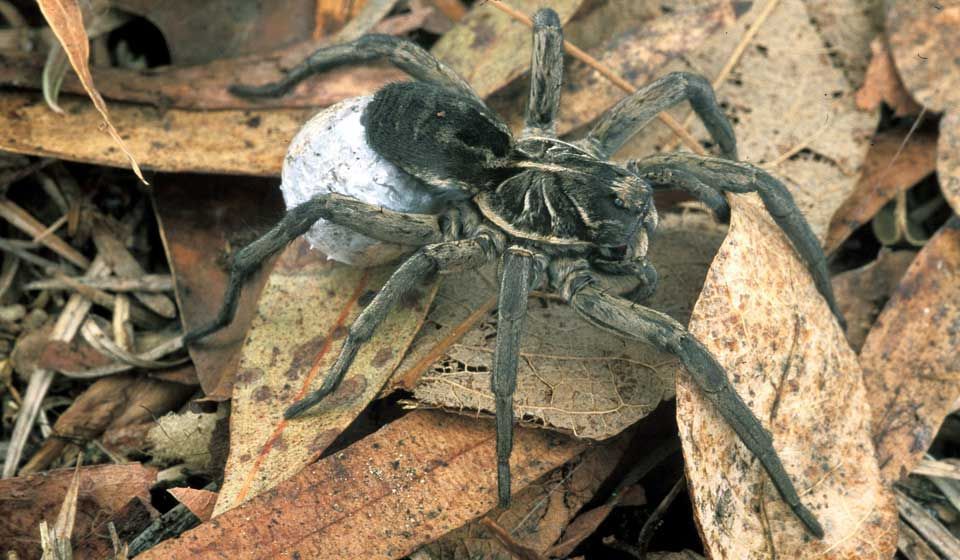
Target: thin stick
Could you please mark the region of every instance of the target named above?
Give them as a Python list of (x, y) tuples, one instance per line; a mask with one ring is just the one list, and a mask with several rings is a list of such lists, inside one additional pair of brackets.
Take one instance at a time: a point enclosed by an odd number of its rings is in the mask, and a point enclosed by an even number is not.
[[(565, 51), (575, 58), (586, 64), (606, 78), (612, 83), (626, 92), (633, 93), (638, 89), (599, 61), (569, 41), (564, 40)], [(687, 131), (685, 127), (668, 114), (664, 112), (659, 114), (658, 118), (673, 131), (688, 148), (700, 155), (706, 155), (706, 152), (696, 139)], [(533, 21), (527, 15), (504, 3), (500, 0), (489, 0), (491, 5), (533, 29)]]
[[(0, 216), (22, 231), (35, 238), (42, 236), (47, 228), (25, 210), (10, 200), (5, 198), (0, 200)], [(83, 269), (87, 269), (90, 265), (90, 261), (65, 241), (56, 235), (46, 235), (37, 240), (68, 261)]]
[(669, 508), (675, 499), (686, 486), (686, 480), (682, 474), (677, 481), (652, 514), (646, 521), (641, 529), (638, 539), (638, 547), (641, 553), (641, 556), (645, 556), (649, 544), (656, 531), (663, 522), (663, 518)]

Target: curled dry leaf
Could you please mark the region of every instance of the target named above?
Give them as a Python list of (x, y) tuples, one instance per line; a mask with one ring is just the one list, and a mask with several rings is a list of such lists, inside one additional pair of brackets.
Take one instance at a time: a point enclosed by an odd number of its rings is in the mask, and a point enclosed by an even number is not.
[(212, 516), (217, 497), (217, 493), (209, 490), (181, 487), (177, 488), (171, 488), (167, 490), (172, 495), (202, 522), (208, 521)]
[[(308, 110), (191, 111), (163, 110), (137, 105), (115, 104), (112, 111), (112, 121), (123, 130), (126, 141), (144, 162), (144, 167), (158, 171), (219, 173), (264, 176), (279, 176), (284, 154), (290, 141), (312, 112)], [(99, 125), (100, 117), (87, 103), (74, 98), (60, 98), (65, 115), (52, 114), (38, 94), (8, 93), (0, 96), (0, 150), (119, 167), (126, 165), (126, 158), (106, 136), (90, 132)]]
[(885, 130), (876, 135), (866, 156), (857, 185), (832, 216), (824, 243), (824, 251), (829, 254), (837, 250), (854, 231), (871, 220), (878, 212), (900, 192), (907, 190), (935, 171), (937, 147), (936, 135), (928, 128), (920, 128), (912, 133), (905, 127)]
[[(829, 57), (812, 55), (824, 51), (823, 39), (813, 24), (803, 2), (780, 1), (759, 30), (728, 77), (717, 90), (718, 100), (733, 123), (739, 146), (740, 159), (761, 165), (784, 182), (817, 235), (822, 239), (832, 214), (854, 188), (869, 140), (875, 128), (875, 117), (857, 110), (852, 99), (853, 89), (840, 70), (831, 65)], [(756, 19), (766, 2), (754, 2), (749, 12), (739, 18), (733, 27), (707, 39), (699, 49), (680, 60), (671, 61), (661, 72), (680, 70), (702, 73), (712, 80), (727, 63), (747, 29)], [(633, 158), (648, 155), (672, 140), (672, 133), (662, 124), (654, 122), (623, 149), (618, 157)], [(700, 141), (711, 142), (702, 124), (695, 120), (690, 130)], [(681, 120), (690, 111), (685, 104), (670, 113)]]
[(847, 322), (846, 337), (852, 348), (859, 352), (880, 311), (894, 291), (907, 268), (916, 256), (916, 251), (908, 250), (900, 250), (896, 251), (882, 250), (876, 260), (860, 268), (843, 272), (833, 277), (832, 282), (838, 305)]
[[(77, 502), (77, 513), (72, 534), (75, 549), (97, 549), (101, 554), (86, 557), (102, 557), (111, 547), (106, 526), (108, 520), (123, 509), (130, 500), (137, 498), (150, 502), (149, 489), (156, 477), (156, 469), (133, 463), (121, 465), (102, 465), (79, 468), (79, 486)], [(62, 469), (33, 475), (0, 480), (0, 544), (3, 552), (15, 551), (17, 558), (28, 560), (40, 557), (40, 541), (37, 527), (42, 519), (53, 526), (77, 469)]]
[(931, 239), (909, 267), (900, 284), (868, 335), (860, 356), (866, 386), (873, 412), (872, 432), (883, 476), (891, 483), (910, 473), (921, 459), (960, 393), (956, 384), (960, 376), (960, 277), (960, 219), (954, 217)]
[[(496, 462), (493, 424), (434, 411), (414, 411), (349, 447), (307, 467), (294, 476), (239, 507), (225, 513), (174, 540), (165, 541), (137, 558), (147, 560), (176, 557), (203, 557), (207, 554), (225, 555), (233, 558), (275, 558), (283, 556), (320, 559), (399, 558), (489, 511), (496, 503)], [(511, 466), (516, 491), (582, 452), (583, 444), (543, 430), (517, 429)]]
[(282, 254), (265, 287), (250, 332), (244, 345), (233, 394), (230, 422), (230, 452), (215, 514), (220, 514), (284, 480), (314, 460), (347, 428), (377, 394), (394, 370), (423, 321), (434, 293), (434, 285), (423, 286), (385, 319), (373, 337), (363, 345), (338, 389), (302, 418), (286, 421), (282, 411), (320, 385), (337, 356), (351, 324), (393, 271), (393, 267), (364, 270), (330, 261), (300, 238)]
[(761, 466), (685, 373), (678, 381), (678, 417), (694, 511), (707, 553), (714, 558), (808, 558), (891, 557), (896, 547), (896, 511), (881, 478), (868, 432), (870, 414), (856, 357), (793, 249), (754, 196), (729, 196), (733, 210), (731, 229), (711, 268), (689, 327), (725, 368), (736, 391), (772, 433), (774, 445), (802, 499), (823, 525), (826, 535), (822, 541), (812, 538), (784, 503)]
[[(589, 439), (605, 439), (617, 434), (654, 410), (664, 400), (673, 396), (676, 373), (682, 369), (675, 357), (656, 351), (652, 347), (614, 337), (579, 318), (571, 307), (551, 297), (531, 303), (523, 337), (514, 404), (517, 417)], [(444, 281), (425, 327), (397, 371), (400, 380), (423, 374), (413, 393), (419, 402), (455, 410), (494, 411), (490, 382), (497, 319), (492, 304), (497, 289), (491, 268), (480, 275), (451, 276)], [(716, 248), (724, 233), (705, 213), (682, 217), (666, 214), (651, 250), (651, 261), (660, 269), (661, 287), (651, 305), (684, 321)]]
[(863, 84), (856, 94), (856, 102), (858, 107), (865, 110), (874, 111), (880, 107), (882, 101), (892, 108), (897, 116), (915, 115), (919, 113), (921, 108), (906, 90), (901, 80), (885, 42), (881, 37), (877, 37), (870, 44), (872, 56)]
[(914, 98), (925, 107), (937, 112), (960, 109), (960, 66), (956, 61), (956, 53), (960, 51), (960, 0), (946, 0), (935, 2), (918, 2), (911, 0), (895, 0), (888, 11), (886, 20), (887, 36), (890, 50), (904, 84)]
[[(466, 14), (453, 29), (440, 38), (432, 49), (432, 53), (466, 79), (480, 96), (484, 98), (513, 81), (529, 69), (532, 47), (530, 30), (524, 24), (514, 20), (492, 6), (480, 4)], [(553, 0), (549, 6), (557, 12), (562, 22), (567, 22), (585, 0)], [(514, 8), (526, 14), (533, 14), (542, 4), (535, 0), (513, 0), (510, 4)]]
[[(136, 175), (146, 184), (138, 163), (111, 121), (106, 104), (94, 85), (89, 66), (89, 41), (83, 25), (83, 18), (77, 0), (38, 0), (39, 6), (46, 20), (66, 53), (71, 65), (82, 83), (86, 92), (101, 116), (109, 134), (123, 152)], [(88, 129), (83, 135), (93, 135), (93, 129)]]

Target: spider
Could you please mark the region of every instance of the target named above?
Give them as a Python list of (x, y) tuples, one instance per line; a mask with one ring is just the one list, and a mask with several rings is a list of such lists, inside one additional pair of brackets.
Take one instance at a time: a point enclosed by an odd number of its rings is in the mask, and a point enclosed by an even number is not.
[[(718, 105), (712, 88), (702, 76), (673, 72), (628, 96), (600, 117), (585, 138), (568, 143), (555, 135), (563, 66), (563, 39), (559, 16), (548, 8), (535, 14), (530, 89), (523, 131), (517, 138), (456, 72), (410, 41), (383, 35), (368, 35), (348, 43), (322, 48), (294, 68), (280, 81), (262, 86), (233, 86), (230, 91), (242, 97), (281, 96), (310, 75), (336, 66), (386, 58), (416, 80), (387, 85), (361, 105), (365, 140), (375, 153), (426, 188), (455, 190), (463, 196), (436, 213), (396, 212), (334, 192), (318, 194), (291, 209), (275, 227), (234, 255), (222, 307), (213, 322), (184, 335), (191, 344), (231, 323), (244, 281), (266, 260), (319, 221), (342, 226), (373, 239), (414, 248), (352, 325), (339, 355), (320, 388), (285, 411), (286, 418), (298, 417), (337, 388), (360, 348), (403, 297), (436, 274), (476, 269), (494, 260), (500, 267), (496, 346), (491, 384), (495, 399), (498, 496), (501, 506), (510, 503), (509, 459), (513, 443), (513, 403), (522, 330), (530, 291), (540, 287), (555, 291), (588, 322), (615, 335), (645, 342), (677, 356), (703, 392), (766, 470), (783, 499), (811, 533), (822, 539), (823, 529), (813, 514), (803, 505), (772, 444), (772, 438), (731, 385), (723, 368), (703, 345), (671, 317), (636, 303), (654, 292), (658, 277), (647, 257), (648, 245), (658, 224), (653, 192), (678, 188), (705, 202), (720, 219), (727, 220), (730, 210), (723, 193), (756, 192), (805, 263), (820, 293), (841, 322), (819, 243), (785, 187), (762, 169), (737, 161), (734, 131)], [(721, 151), (721, 158), (679, 153), (657, 155), (620, 165), (607, 159), (661, 111), (684, 101), (689, 102)], [(637, 287), (621, 297), (602, 288), (597, 273), (633, 277)]]

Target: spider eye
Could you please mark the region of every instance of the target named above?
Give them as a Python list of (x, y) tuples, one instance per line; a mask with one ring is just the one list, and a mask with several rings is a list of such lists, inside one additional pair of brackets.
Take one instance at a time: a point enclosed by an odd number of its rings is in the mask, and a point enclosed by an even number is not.
[(614, 198), (613, 203), (617, 208), (625, 208), (625, 203), (621, 198), (618, 197)]

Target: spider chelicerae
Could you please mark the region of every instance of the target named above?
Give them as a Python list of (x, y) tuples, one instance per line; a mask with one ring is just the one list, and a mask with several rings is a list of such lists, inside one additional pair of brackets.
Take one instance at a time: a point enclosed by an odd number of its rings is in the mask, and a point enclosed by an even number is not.
[[(555, 129), (563, 67), (563, 40), (559, 17), (547, 8), (535, 15), (530, 86), (523, 132), (516, 139), (504, 122), (495, 115), (460, 76), (413, 42), (377, 34), (317, 51), (279, 82), (257, 87), (234, 86), (233, 93), (244, 97), (281, 96), (309, 75), (337, 66), (386, 58), (416, 81), (387, 85), (361, 106), (365, 140), (375, 153), (426, 188), (457, 190), (462, 196), (438, 213), (399, 213), (334, 192), (318, 194), (291, 209), (275, 227), (234, 255), (224, 301), (215, 321), (184, 336), (191, 344), (231, 323), (245, 279), (266, 260), (319, 221), (342, 226), (375, 240), (415, 248), (353, 323), (339, 355), (320, 388), (285, 411), (286, 418), (299, 416), (336, 389), (360, 348), (402, 298), (435, 274), (476, 269), (497, 259), (500, 269), (496, 346), (491, 385), (495, 397), (499, 503), (506, 506), (510, 498), (509, 459), (513, 442), (513, 402), (521, 337), (530, 290), (543, 286), (556, 292), (587, 321), (618, 336), (640, 340), (677, 356), (700, 388), (766, 470), (784, 500), (812, 534), (822, 538), (824, 530), (811, 512), (803, 505), (772, 444), (772, 438), (731, 385), (724, 370), (704, 346), (671, 317), (636, 303), (652, 293), (658, 279), (646, 253), (658, 221), (652, 193), (667, 189), (681, 189), (706, 203), (724, 221), (730, 214), (724, 193), (756, 192), (801, 257), (834, 314), (842, 321), (829, 282), (824, 255), (811, 229), (782, 184), (758, 167), (736, 161), (736, 138), (706, 79), (690, 73), (671, 73), (623, 99), (601, 117), (584, 138), (571, 142), (556, 139)], [(663, 154), (621, 164), (607, 160), (661, 111), (688, 100), (721, 151), (721, 158), (679, 153)], [(633, 277), (637, 287), (621, 298), (600, 287), (597, 273)]]

